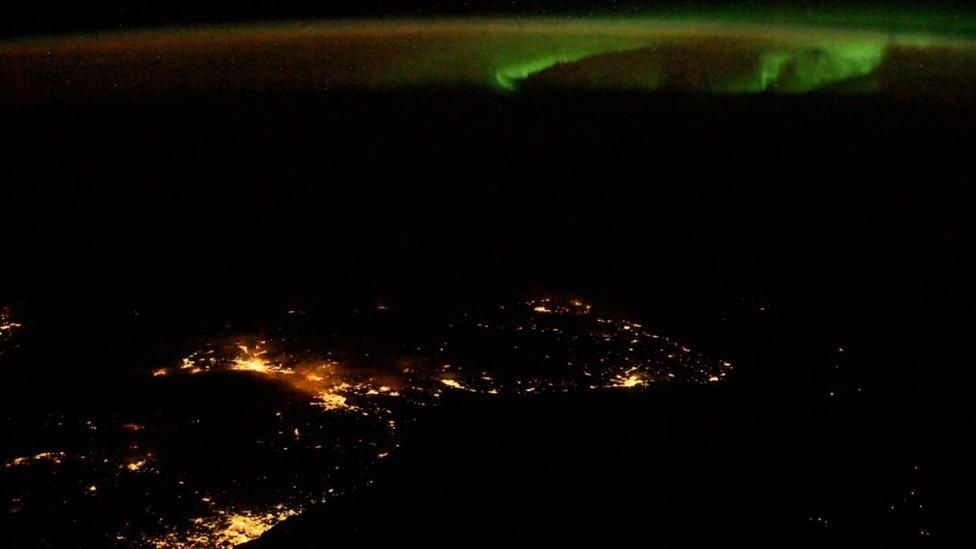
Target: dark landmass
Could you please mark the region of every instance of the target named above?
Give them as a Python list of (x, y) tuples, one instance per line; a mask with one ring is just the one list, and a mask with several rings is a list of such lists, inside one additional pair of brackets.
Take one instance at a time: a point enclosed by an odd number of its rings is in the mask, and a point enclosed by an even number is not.
[(148, 356), (164, 357), (169, 343), (216, 333), (229, 323), (245, 331), (288, 309), (349, 310), (366, 304), (433, 309), (518, 295), (528, 290), (573, 291), (736, 367), (727, 385), (665, 388), (637, 394), (552, 395), (524, 400), (451, 399), (407, 428), (413, 437), (378, 470), (374, 484), (291, 519), (259, 539), (258, 546), (311, 546), (330, 540), (419, 541), (517, 540), (649, 542), (785, 540), (795, 544), (847, 543), (880, 547), (906, 543), (964, 543), (972, 487), (968, 360), (972, 306), (972, 108), (963, 104), (915, 105), (868, 97), (690, 97), (686, 95), (531, 91), (516, 96), (421, 90), (393, 93), (198, 96), (149, 102), (101, 102), (9, 109), (2, 114), (13, 142), (3, 151), (1, 301), (18, 315), (17, 345), (2, 355), (4, 412), (73, 400), (91, 390), (112, 392), (114, 372)]

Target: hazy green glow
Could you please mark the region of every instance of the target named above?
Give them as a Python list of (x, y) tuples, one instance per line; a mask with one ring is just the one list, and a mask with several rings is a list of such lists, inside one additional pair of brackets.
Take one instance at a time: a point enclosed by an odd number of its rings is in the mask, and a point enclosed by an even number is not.
[(558, 63), (573, 62), (587, 56), (585, 54), (581, 54), (577, 56), (549, 56), (542, 58), (535, 59), (525, 62), (521, 62), (497, 68), (495, 72), (495, 78), (498, 85), (507, 90), (514, 91), (517, 89), (517, 82), (524, 79), (533, 74), (548, 68)]
[(761, 54), (759, 65), (756, 71), (744, 81), (729, 81), (725, 86), (721, 85), (709, 91), (731, 93), (759, 93), (763, 92), (792, 93), (803, 93), (819, 89), (843, 81), (869, 75), (879, 66), (883, 59), (885, 51), (883, 45), (875, 43), (828, 45), (808, 50), (775, 50)]
[(578, 25), (573, 33), (561, 33), (547, 34), (544, 29), (533, 26), (525, 26), (513, 33), (496, 33), (488, 40), (477, 40), (470, 45), (477, 50), (476, 55), (487, 62), (490, 74), (485, 74), (483, 82), (497, 89), (516, 92), (521, 81), (548, 68), (563, 63), (572, 63), (601, 53), (626, 51), (642, 47), (648, 43), (648, 36), (639, 34), (607, 32), (593, 25)]
[(772, 6), (758, 7), (741, 6), (719, 7), (699, 7), (649, 10), (645, 15), (650, 18), (677, 21), (704, 21), (719, 22), (726, 25), (740, 25), (745, 24), (767, 26), (817, 28), (839, 30), (873, 31), (901, 35), (955, 36), (969, 38), (976, 37), (976, 10), (969, 8), (926, 7), (915, 1), (915, 5), (894, 5), (890, 3), (877, 7), (829, 5), (822, 5), (807, 7)]
[[(685, 86), (705, 92), (735, 94), (771, 92), (776, 93), (804, 93), (847, 80), (869, 75), (884, 61), (886, 42), (874, 39), (857, 42), (845, 42), (805, 45), (762, 44), (757, 47), (735, 52), (730, 60), (745, 66), (740, 70), (729, 71), (718, 62), (709, 60), (705, 50), (689, 62), (699, 64), (700, 71), (710, 77), (699, 82), (684, 82)], [(668, 66), (668, 55), (650, 41), (627, 48), (614, 43), (592, 44), (589, 51), (550, 49), (538, 57), (529, 57), (495, 68), (495, 83), (504, 90), (517, 90), (518, 82), (562, 63), (574, 63), (596, 54), (642, 49), (647, 52), (643, 78), (639, 84), (606, 82), (609, 87), (625, 87), (645, 89), (655, 89), (666, 87), (674, 81), (673, 68)], [(607, 79), (613, 79), (615, 75), (606, 74)], [(732, 64), (726, 56), (725, 65)]]
[(511, 94), (523, 86), (610, 89), (657, 90), (715, 94), (796, 93), (824, 90), (845, 93), (857, 90), (882, 90), (905, 96), (920, 92), (944, 95), (945, 88), (962, 97), (976, 79), (976, 18), (829, 17), (812, 14), (777, 19), (776, 13), (743, 15), (709, 12), (698, 18), (541, 18), (348, 21), (164, 29), (42, 38), (0, 43), (0, 96), (31, 97), (38, 95), (156, 95), (177, 91), (240, 89), (307, 90), (453, 86), (489, 88)]

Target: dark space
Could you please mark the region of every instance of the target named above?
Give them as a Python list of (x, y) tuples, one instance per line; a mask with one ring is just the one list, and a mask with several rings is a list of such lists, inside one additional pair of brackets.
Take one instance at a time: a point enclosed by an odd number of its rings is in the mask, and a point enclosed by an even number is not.
[[(92, 0), (82, 3), (67, 3), (54, 0), (35, 0), (28, 3), (9, 3), (0, 8), (0, 36), (18, 36), (100, 29), (111, 29), (169, 25), (305, 19), (466, 16), (486, 16), (636, 14), (666, 10), (678, 13), (726, 8), (757, 7), (772, 13), (828, 13), (848, 8), (862, 9), (867, 12), (892, 12), (918, 4), (901, 0), (757, 0), (746, 3), (729, 0), (711, 0), (695, 2), (684, 0), (577, 0), (570, 2), (551, 0), (511, 0), (504, 2), (496, 0), (407, 0), (396, 2), (341, 0), (257, 0), (245, 3), (228, 0), (212, 0), (206, 3), (168, 0)], [(961, 0), (940, 0), (926, 5), (943, 10), (948, 16), (972, 10), (969, 3)]]
[[(382, 306), (423, 315), (552, 292), (572, 294), (735, 366), (726, 383), (705, 385), (672, 384), (631, 393), (597, 392), (498, 397), (445, 393), (438, 407), (422, 409), (402, 427), (400, 447), (361, 485), (334, 501), (309, 507), (249, 544), (258, 547), (309, 547), (335, 543), (648, 544), (687, 546), (703, 543), (873, 547), (970, 545), (974, 478), (972, 375), (975, 103), (907, 102), (869, 96), (818, 95), (721, 97), (689, 94), (532, 90), (510, 96), (450, 87), (413, 90), (203, 94), (147, 100), (120, 99), (1, 105), (7, 143), (0, 154), (0, 301), (23, 328), (16, 342), (0, 348), (3, 458), (36, 452), (41, 440), (13, 420), (36, 413), (109, 414), (138, 400), (128, 370), (177, 359), (172, 345), (234, 330), (259, 330), (292, 309), (334, 316)], [(5, 500), (0, 545), (7, 547), (125, 546), (109, 540), (68, 507), (49, 524), (26, 524)], [(217, 418), (266, 398), (246, 386), (238, 396), (185, 395)], [(217, 471), (234, 451), (200, 440), (207, 467)], [(138, 405), (176, 410), (186, 404), (162, 400)], [(104, 505), (126, 508), (124, 498)]]

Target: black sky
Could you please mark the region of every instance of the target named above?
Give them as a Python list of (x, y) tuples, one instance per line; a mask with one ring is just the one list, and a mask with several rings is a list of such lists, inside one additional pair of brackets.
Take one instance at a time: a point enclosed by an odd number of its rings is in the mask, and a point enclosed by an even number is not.
[[(394, 2), (377, 0), (256, 0), (245, 2), (237, 0), (94, 0), (68, 3), (63, 0), (32, 0), (27, 2), (3, 2), (0, 6), (0, 37), (13, 37), (88, 30), (100, 30), (181, 24), (199, 24), (290, 19), (459, 15), (477, 15), (641, 13), (658, 9), (701, 10), (730, 5), (776, 9), (782, 7), (821, 10), (853, 5), (883, 10), (902, 5), (907, 2), (853, 0), (711, 0), (703, 3), (677, 0), (575, 0), (571, 1), (547, 0), (406, 0)], [(923, 3), (928, 9), (935, 4), (951, 7), (961, 7), (968, 4), (952, 0)]]

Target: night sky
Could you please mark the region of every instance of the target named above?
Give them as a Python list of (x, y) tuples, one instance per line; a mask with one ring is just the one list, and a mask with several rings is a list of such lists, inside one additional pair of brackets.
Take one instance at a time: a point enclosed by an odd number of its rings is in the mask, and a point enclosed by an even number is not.
[(956, 0), (941, 0), (937, 2), (804, 0), (714, 1), (704, 2), (617, 0), (584, 0), (569, 2), (546, 0), (515, 0), (503, 2), (492, 0), (449, 0), (388, 2), (348, 0), (263, 0), (251, 2), (224, 0), (197, 2), (182, 0), (145, 0), (141, 1), (93, 0), (85, 2), (67, 3), (54, 0), (35, 0), (28, 2), (9, 2), (0, 8), (0, 36), (16, 36), (86, 30), (193, 24), (290, 19), (368, 17), (433, 17), (445, 15), (559, 15), (638, 14), (665, 11), (702, 15), (716, 9), (743, 8), (768, 13), (801, 11), (819, 13), (852, 8), (874, 13), (895, 11), (905, 13), (921, 7), (931, 11), (942, 8), (952, 13), (969, 9), (969, 3)]

